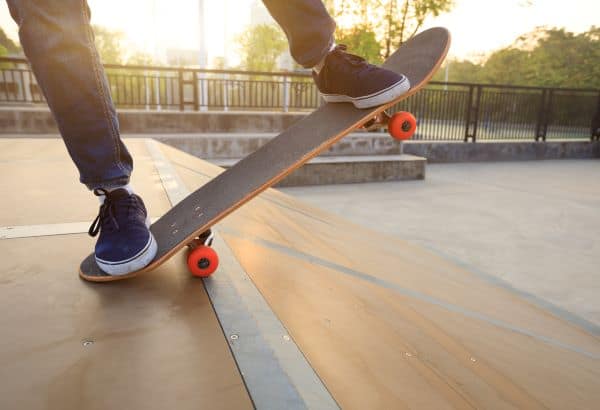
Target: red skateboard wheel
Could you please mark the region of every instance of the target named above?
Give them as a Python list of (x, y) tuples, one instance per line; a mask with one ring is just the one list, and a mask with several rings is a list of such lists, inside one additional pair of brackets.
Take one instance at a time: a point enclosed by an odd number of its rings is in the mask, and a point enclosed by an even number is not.
[(415, 131), (417, 126), (415, 117), (409, 112), (401, 111), (393, 114), (388, 123), (388, 130), (391, 136), (399, 140), (406, 140), (410, 139), (413, 135)]
[(203, 277), (207, 277), (214, 273), (219, 264), (218, 254), (211, 248), (207, 246), (201, 245), (189, 251), (187, 261), (188, 267), (190, 271), (194, 276)]

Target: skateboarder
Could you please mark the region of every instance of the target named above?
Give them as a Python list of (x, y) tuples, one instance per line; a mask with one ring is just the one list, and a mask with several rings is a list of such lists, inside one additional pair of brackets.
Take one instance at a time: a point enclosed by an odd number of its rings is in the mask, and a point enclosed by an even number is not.
[[(80, 173), (80, 181), (98, 196), (101, 204), (98, 215), (90, 227), (89, 234), (93, 236), (100, 234), (95, 247), (95, 258), (100, 268), (110, 275), (122, 275), (140, 269), (150, 263), (156, 254), (157, 244), (149, 229), (148, 213), (141, 198), (135, 194), (129, 182), (134, 163), (120, 137), (118, 121), (103, 68), (96, 49), (90, 24), (90, 11), (86, 0), (7, 0), (11, 14), (18, 25), (21, 43), (58, 126), (69, 153)], [(314, 81), (327, 102), (351, 102), (359, 108), (373, 107), (391, 101), (411, 88), (406, 77), (369, 64), (361, 58), (347, 53), (345, 47), (334, 43), (335, 24), (320, 0), (263, 0), (267, 8), (286, 33), (293, 58), (304, 67), (312, 69)]]

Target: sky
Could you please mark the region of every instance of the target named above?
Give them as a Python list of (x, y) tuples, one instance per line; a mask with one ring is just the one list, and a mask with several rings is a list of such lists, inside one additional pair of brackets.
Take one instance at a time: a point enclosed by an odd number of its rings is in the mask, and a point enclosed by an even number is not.
[[(209, 62), (216, 57), (226, 55), (230, 63), (235, 64), (239, 59), (236, 38), (249, 24), (252, 5), (256, 0), (205, 0), (206, 26), (200, 31), (198, 0), (88, 0), (92, 13), (92, 23), (122, 31), (126, 34), (128, 45), (152, 54), (169, 48), (198, 49), (201, 31), (207, 44)], [(490, 0), (454, 0), (455, 5), (451, 12), (428, 20), (423, 28), (438, 26), (445, 26), (451, 31), (453, 40), (450, 55), (455, 58), (465, 58), (478, 59), (512, 43), (519, 35), (532, 31), (536, 26), (562, 27), (575, 32), (587, 31), (593, 24), (600, 25), (600, 0)], [(17, 27), (10, 17), (6, 3), (0, 0), (0, 25), (10, 37), (17, 38)]]

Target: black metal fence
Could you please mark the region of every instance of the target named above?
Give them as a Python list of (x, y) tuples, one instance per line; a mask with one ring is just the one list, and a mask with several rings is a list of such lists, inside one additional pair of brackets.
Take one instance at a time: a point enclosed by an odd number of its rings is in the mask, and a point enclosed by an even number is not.
[[(600, 90), (586, 89), (560, 89), (462, 83), (444, 83), (432, 82), (428, 87), (394, 107), (392, 111), (406, 110), (412, 112), (420, 123), (414, 139), (457, 141), (495, 140), (537, 140), (600, 137)], [(163, 67), (105, 65), (114, 103), (121, 109), (200, 111), (222, 111), (235, 110), (299, 112), (314, 110), (320, 103), (319, 94), (309, 74), (281, 72), (252, 72), (233, 70), (209, 70)], [(0, 58), (0, 104), (7, 105), (38, 104), (44, 103), (44, 99), (25, 59)]]

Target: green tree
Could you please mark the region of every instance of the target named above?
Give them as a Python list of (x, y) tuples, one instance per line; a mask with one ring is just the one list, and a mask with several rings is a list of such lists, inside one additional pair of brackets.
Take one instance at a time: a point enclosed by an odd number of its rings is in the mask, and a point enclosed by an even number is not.
[(485, 63), (480, 78), (480, 82), (489, 83), (519, 85), (529, 85), (533, 81), (528, 52), (512, 47), (507, 47), (492, 54)]
[(287, 49), (287, 42), (285, 36), (281, 30), (273, 25), (263, 24), (254, 26), (247, 30), (239, 37), (239, 41), (242, 55), (242, 65), (244, 69), (256, 71), (274, 71), (276, 68), (277, 58)]
[[(476, 82), (492, 84), (499, 84), (556, 87), (579, 88), (600, 88), (600, 32), (600, 28), (593, 26), (586, 32), (578, 34), (557, 28), (539, 28), (518, 38), (511, 46), (495, 51), (482, 64), (469, 61), (447, 60), (450, 82)], [(445, 65), (433, 78), (437, 81), (443, 81), (445, 77)]]
[[(0, 44), (0, 57), (6, 56), (9, 54), (7, 48), (4, 46)], [(12, 63), (4, 62), (0, 62), (0, 69), (5, 68), (11, 68), (15, 65)]]
[(124, 38), (124, 32), (116, 31), (97, 25), (93, 25), (93, 30), (95, 38), (95, 44), (99, 54), (103, 63), (108, 64), (122, 64), (124, 60), (124, 52), (122, 46), (122, 42)]
[(212, 64), (212, 68), (222, 70), (226, 69), (226, 60), (224, 56), (218, 56), (214, 58)]
[(21, 50), (20, 44), (16, 43), (6, 35), (6, 34), (2, 28), (0, 28), (0, 46), (3, 46), (6, 51), (6, 54), (21, 54), (22, 52), (22, 48)]
[(381, 64), (383, 61), (381, 53), (382, 49), (380, 44), (377, 40), (375, 33), (368, 25), (359, 25), (346, 29), (338, 29), (336, 32), (336, 40), (338, 43), (347, 45), (350, 52), (361, 56), (371, 63), (376, 64)]
[(481, 82), (483, 68), (481, 64), (477, 64), (467, 60), (448, 59), (439, 71), (434, 75), (433, 80), (436, 81), (445, 81), (446, 69), (448, 73), (448, 82)]
[(531, 76), (536, 84), (542, 86), (587, 87), (600, 88), (600, 28), (592, 27), (589, 31), (579, 34), (575, 34), (562, 29), (549, 29), (543, 30), (535, 48), (530, 53), (530, 64), (532, 71)]
[(483, 66), (480, 77), (481, 82), (553, 87), (594, 88), (600, 88), (600, 28), (592, 27), (586, 32), (577, 34), (556, 28), (539, 28), (518, 38), (513, 45), (492, 53)]
[(445, 12), (450, 11), (453, 5), (453, 0), (340, 0), (334, 10), (334, 16), (338, 17), (348, 15), (352, 15), (359, 25), (368, 26), (376, 35), (383, 48), (383, 58), (389, 57), (393, 51), (417, 33), (428, 17), (437, 16)]
[(141, 51), (136, 51), (127, 57), (127, 64), (132, 65), (145, 65), (143, 66), (155, 65), (154, 57), (149, 54)]

